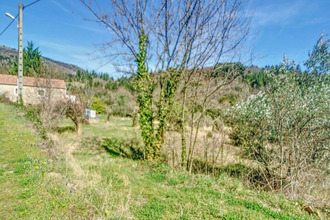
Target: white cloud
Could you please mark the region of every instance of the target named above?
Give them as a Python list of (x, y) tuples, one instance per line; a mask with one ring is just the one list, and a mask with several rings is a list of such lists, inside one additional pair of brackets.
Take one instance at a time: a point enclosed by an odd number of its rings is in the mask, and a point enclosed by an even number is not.
[(56, 0), (51, 0), (51, 2), (61, 9), (63, 11), (69, 14), (72, 14), (69, 10)]
[(83, 30), (85, 30), (91, 32), (106, 34), (107, 32), (106, 28), (105, 27), (101, 27), (97, 24), (95, 22), (95, 26), (96, 26), (98, 27), (94, 27), (87, 25), (87, 20), (86, 23), (83, 25), (77, 25), (70, 23), (66, 23), (64, 24), (75, 28), (77, 28)]
[(280, 4), (277, 1), (276, 4), (269, 4), (261, 6), (259, 6), (254, 1), (254, 8), (255, 6), (254, 12), (253, 23), (255, 26), (259, 26), (276, 25), (283, 26), (288, 24), (292, 22), (298, 16), (300, 16), (300, 12), (305, 6), (306, 8), (306, 2), (301, 0), (295, 1), (288, 1), (284, 3)]

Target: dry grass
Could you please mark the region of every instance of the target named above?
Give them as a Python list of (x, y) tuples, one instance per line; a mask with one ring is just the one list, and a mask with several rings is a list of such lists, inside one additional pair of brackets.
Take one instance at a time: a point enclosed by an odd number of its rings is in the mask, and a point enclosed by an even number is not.
[[(224, 127), (219, 131), (213, 131), (211, 126), (205, 126), (200, 129), (197, 140), (194, 156), (194, 158), (209, 161), (216, 157), (215, 164), (225, 166), (230, 164), (243, 163), (250, 163), (250, 161), (243, 160), (240, 156), (240, 150), (231, 144), (228, 135), (231, 128)], [(142, 143), (139, 127), (132, 127), (132, 122), (131, 118), (111, 117), (109, 122), (106, 121), (106, 116), (101, 114), (97, 120), (91, 120), (89, 125), (83, 125), (82, 133), (81, 136), (86, 137), (109, 138), (114, 138), (124, 140), (136, 139)], [(173, 167), (178, 167), (181, 162), (181, 135), (179, 132), (169, 131), (166, 136), (166, 137), (162, 153), (165, 154), (169, 165)], [(62, 124), (62, 126), (73, 126), (69, 120), (65, 120)], [(186, 137), (188, 148), (189, 146), (189, 133)], [(189, 131), (189, 127), (185, 128)]]
[[(197, 159), (201, 159), (211, 163), (214, 160), (215, 165), (220, 166), (225, 166), (230, 164), (241, 163), (245, 162), (240, 157), (240, 150), (236, 147), (231, 144), (228, 136), (229, 132), (229, 128), (225, 127), (219, 131), (213, 131), (211, 126), (205, 126), (200, 129), (198, 135), (195, 149), (194, 158)], [(181, 133), (170, 131), (172, 132), (168, 132), (165, 141), (163, 151), (167, 156), (168, 164), (174, 167), (180, 166), (181, 160)], [(187, 151), (189, 151), (190, 138), (189, 134), (186, 134), (187, 145), (188, 147)], [(189, 131), (189, 127), (185, 128)]]
[[(30, 219), (317, 219), (316, 215), (310, 215), (302, 209), (303, 203), (289, 201), (282, 195), (264, 192), (258, 192), (247, 188), (238, 180), (222, 175), (217, 178), (205, 175), (192, 175), (176, 170), (164, 165), (131, 160), (112, 156), (101, 146), (98, 140), (107, 134), (112, 138), (113, 132), (118, 132), (120, 138), (129, 138), (135, 135), (127, 136), (125, 132), (130, 129), (128, 120), (114, 120), (110, 129), (105, 123), (87, 125), (83, 127), (82, 136), (78, 137), (75, 133), (66, 132), (53, 135), (58, 159), (49, 156), (38, 149), (33, 133), (26, 125), (25, 121), (14, 114), (14, 108), (0, 103), (0, 158), (0, 219), (15, 219), (19, 218)], [(100, 134), (100, 129), (105, 127), (107, 131)], [(20, 146), (24, 146), (24, 151), (20, 150)]]

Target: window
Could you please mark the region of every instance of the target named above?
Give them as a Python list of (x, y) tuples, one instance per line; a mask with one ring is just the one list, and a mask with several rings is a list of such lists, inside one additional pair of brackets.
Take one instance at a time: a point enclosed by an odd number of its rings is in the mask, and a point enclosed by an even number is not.
[(18, 87), (14, 87), (14, 95), (17, 96), (18, 96)]
[(43, 88), (38, 88), (37, 91), (37, 96), (40, 97), (45, 97), (46, 93), (46, 90)]

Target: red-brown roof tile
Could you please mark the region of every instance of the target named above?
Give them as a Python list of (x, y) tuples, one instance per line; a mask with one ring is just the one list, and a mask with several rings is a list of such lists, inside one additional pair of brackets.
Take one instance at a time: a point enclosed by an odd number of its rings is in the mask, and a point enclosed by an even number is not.
[[(49, 79), (31, 77), (23, 76), (23, 88), (24, 86), (39, 87), (46, 87), (50, 84), (51, 88), (58, 88), (65, 89), (66, 87), (66, 85), (64, 80), (54, 79)], [(0, 84), (13, 85), (17, 85), (17, 76), (15, 75), (10, 75), (0, 74)]]

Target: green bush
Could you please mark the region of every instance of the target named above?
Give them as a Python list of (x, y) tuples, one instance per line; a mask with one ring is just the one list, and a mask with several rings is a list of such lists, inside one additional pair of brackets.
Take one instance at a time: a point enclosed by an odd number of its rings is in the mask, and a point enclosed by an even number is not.
[(28, 106), (29, 107), (23, 107), (24, 113), (25, 111), (24, 117), (31, 122), (32, 122), (35, 129), (38, 133), (40, 137), (44, 140), (52, 142), (51, 141), (47, 135), (47, 131), (42, 122), (40, 116), (41, 109), (36, 107), (32, 107)]
[[(329, 133), (328, 130), (330, 121), (329, 120), (330, 80), (329, 75), (307, 75), (295, 71), (290, 63), (284, 63), (277, 69), (271, 69), (267, 72), (267, 76), (271, 84), (266, 85), (265, 91), (251, 96), (245, 101), (234, 106), (231, 110), (228, 119), (232, 127), (232, 131), (230, 136), (234, 144), (241, 147), (243, 156), (248, 159), (256, 161), (259, 167), (262, 167), (265, 176), (269, 178), (269, 182), (273, 184), (273, 188), (277, 188), (279, 184), (283, 189), (286, 183), (291, 185), (286, 189), (293, 193), (303, 189), (299, 188), (304, 185), (304, 175), (314, 175), (319, 178), (323, 176), (327, 162)], [(279, 182), (274, 180), (274, 176), (280, 176)]]
[(94, 97), (93, 100), (92, 105), (90, 107), (98, 113), (96, 114), (102, 114), (106, 113), (106, 105), (100, 98), (96, 97)]

